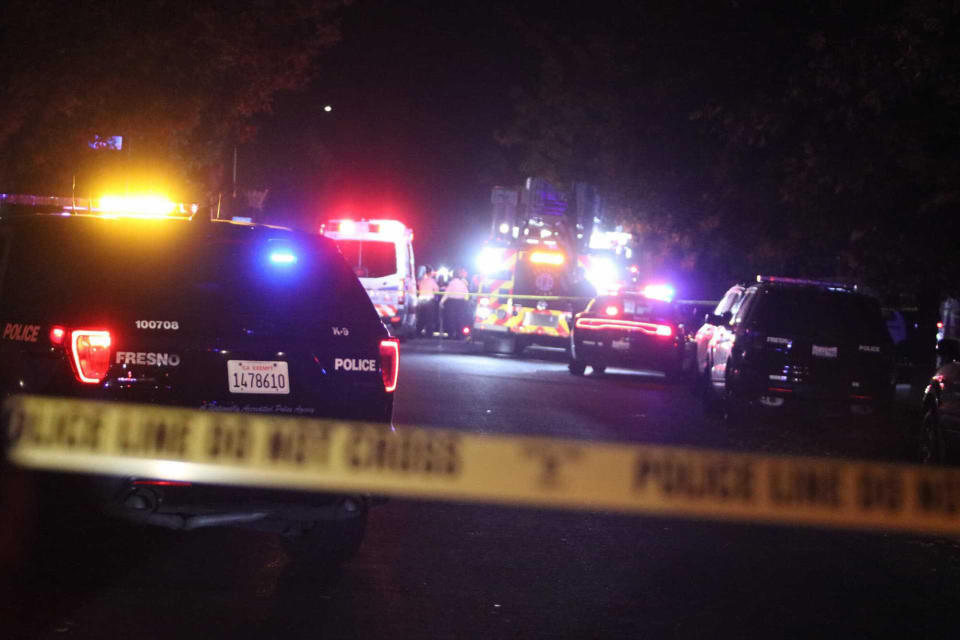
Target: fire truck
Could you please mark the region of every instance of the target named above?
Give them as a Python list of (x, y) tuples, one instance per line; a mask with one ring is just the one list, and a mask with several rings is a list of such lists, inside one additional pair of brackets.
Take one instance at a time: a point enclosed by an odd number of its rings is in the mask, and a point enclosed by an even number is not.
[(411, 337), (416, 334), (417, 297), (414, 258), (412, 245), (413, 233), (411, 229), (397, 220), (381, 219), (362, 220), (346, 219), (334, 219), (321, 225), (320, 233), (335, 241), (344, 257), (354, 270), (391, 335), (403, 338)]
[[(520, 189), (494, 188), (492, 198), (494, 209), (490, 238), (480, 251), (477, 262), (481, 277), (471, 336), (472, 341), (483, 343), (484, 351), (519, 354), (528, 346), (535, 344), (568, 348), (572, 318), (593, 297), (619, 280), (623, 273), (609, 257), (589, 254), (583, 236), (590, 237), (593, 224), (593, 212), (585, 202), (577, 202), (577, 216), (569, 216), (567, 196), (543, 179), (529, 178)], [(579, 223), (585, 213), (589, 213), (588, 224)], [(579, 190), (572, 196), (584, 201)]]

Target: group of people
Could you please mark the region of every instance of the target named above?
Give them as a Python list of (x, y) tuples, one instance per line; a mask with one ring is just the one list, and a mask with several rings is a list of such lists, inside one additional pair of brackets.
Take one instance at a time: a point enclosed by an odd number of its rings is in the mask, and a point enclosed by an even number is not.
[(427, 264), (418, 282), (418, 335), (432, 337), (435, 332), (446, 332), (449, 339), (463, 339), (466, 335), (464, 329), (473, 325), (473, 311), (470, 298), (470, 288), (467, 269), (461, 267), (455, 270), (454, 275), (442, 290), (437, 278), (437, 270)]

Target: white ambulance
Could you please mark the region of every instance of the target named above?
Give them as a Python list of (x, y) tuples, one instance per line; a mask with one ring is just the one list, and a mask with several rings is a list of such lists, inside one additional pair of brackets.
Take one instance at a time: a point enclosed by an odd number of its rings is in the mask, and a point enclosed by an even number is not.
[(413, 337), (416, 333), (417, 287), (411, 229), (399, 221), (386, 219), (357, 220), (349, 219), (330, 220), (321, 227), (321, 234), (335, 240), (341, 252), (356, 273), (378, 311), (382, 320), (392, 335), (400, 337)]

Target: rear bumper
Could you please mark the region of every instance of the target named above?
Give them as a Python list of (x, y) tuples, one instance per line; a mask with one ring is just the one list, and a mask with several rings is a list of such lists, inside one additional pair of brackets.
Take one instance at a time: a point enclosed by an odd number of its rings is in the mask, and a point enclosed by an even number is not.
[(217, 526), (238, 526), (282, 533), (302, 523), (351, 519), (381, 501), (368, 495), (347, 495), (209, 485), (180, 484), (166, 485), (156, 479), (66, 474), (44, 472), (37, 474), (41, 500), (48, 511), (95, 514), (130, 523), (179, 530), (188, 530)]
[(590, 365), (594, 364), (603, 366), (632, 369), (650, 369), (658, 371), (671, 372), (677, 371), (682, 367), (683, 346), (672, 341), (659, 344), (653, 341), (639, 345), (632, 344), (625, 348), (618, 348), (613, 345), (623, 336), (591, 336), (587, 339), (575, 334), (574, 341), (574, 354), (576, 359)]
[(852, 413), (872, 413), (889, 405), (892, 400), (894, 392), (893, 386), (884, 386), (877, 384), (865, 384), (855, 387), (848, 381), (840, 381), (830, 384), (820, 384), (770, 379), (769, 375), (759, 374), (738, 381), (735, 387), (736, 394), (743, 400), (755, 405), (789, 413), (799, 413), (813, 415), (842, 415)]

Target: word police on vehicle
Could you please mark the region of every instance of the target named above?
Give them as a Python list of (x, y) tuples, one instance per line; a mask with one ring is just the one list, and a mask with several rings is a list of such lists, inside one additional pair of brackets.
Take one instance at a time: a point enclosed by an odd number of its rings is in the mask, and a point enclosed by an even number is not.
[(372, 372), (377, 371), (377, 361), (374, 359), (348, 358), (335, 358), (334, 365), (335, 370)]

